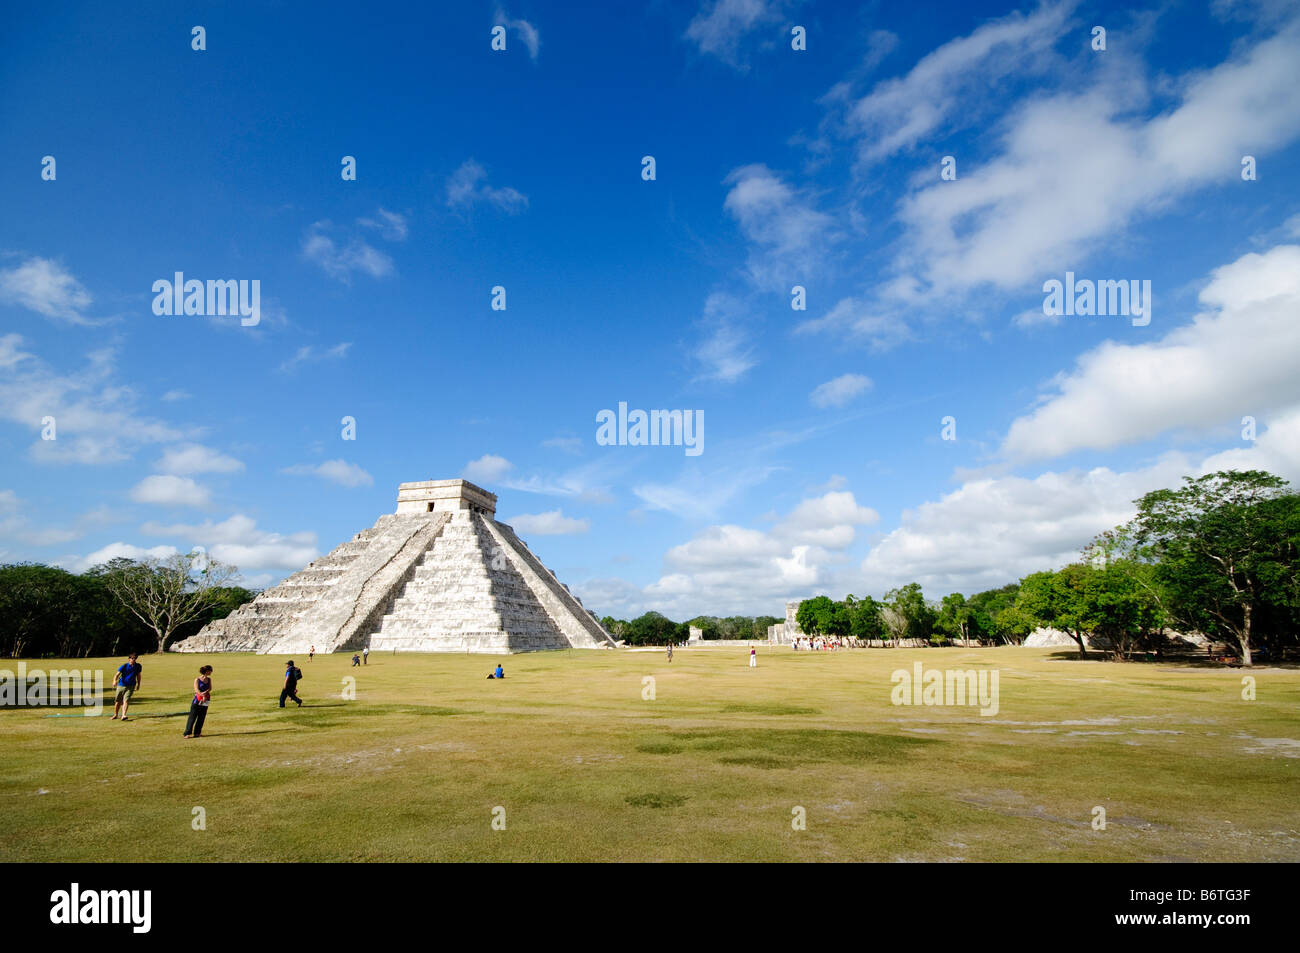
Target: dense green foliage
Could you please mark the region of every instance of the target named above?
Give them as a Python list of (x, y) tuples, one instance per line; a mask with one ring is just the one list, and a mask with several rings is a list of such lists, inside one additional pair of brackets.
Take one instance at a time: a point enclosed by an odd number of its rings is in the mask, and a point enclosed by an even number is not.
[[(78, 657), (120, 655), (130, 652), (152, 652), (156, 647), (156, 634), (112, 595), (107, 577), (120, 566), (100, 565), (78, 575), (55, 567), (27, 563), (0, 565), (0, 657)], [(172, 641), (192, 635), (214, 618), (222, 618), (255, 595), (241, 587), (225, 587), (214, 593), (215, 602), (206, 612), (174, 631)]]

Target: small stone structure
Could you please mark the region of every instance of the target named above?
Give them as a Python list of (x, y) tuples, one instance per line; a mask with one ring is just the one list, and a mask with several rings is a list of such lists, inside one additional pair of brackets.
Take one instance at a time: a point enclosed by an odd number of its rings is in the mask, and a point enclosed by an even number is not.
[(805, 633), (800, 629), (796, 620), (798, 609), (803, 600), (795, 600), (786, 602), (786, 622), (769, 626), (767, 632), (769, 644), (791, 644), (798, 638), (805, 637)]
[(494, 520), (497, 496), (463, 479), (401, 483), (396, 513), (383, 516), (372, 526), (232, 613), (171, 648), (180, 652), (252, 651), (262, 654), (305, 654), (313, 644), (319, 652), (384, 651), (460, 652), (497, 654), (560, 648), (613, 648), (616, 641), (507, 525)]

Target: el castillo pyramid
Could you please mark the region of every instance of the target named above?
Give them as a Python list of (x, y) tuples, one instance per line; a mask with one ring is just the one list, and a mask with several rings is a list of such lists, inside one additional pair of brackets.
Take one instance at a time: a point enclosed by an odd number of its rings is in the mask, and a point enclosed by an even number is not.
[(553, 649), (615, 647), (615, 640), (517, 536), (511, 527), (494, 519), (497, 496), (460, 479), (404, 483), (399, 486), (397, 513), (384, 515), (372, 526), (232, 613), (171, 647), (178, 652), (251, 651), (264, 654), (305, 654), (312, 645), (317, 652), (388, 651), (507, 653)]

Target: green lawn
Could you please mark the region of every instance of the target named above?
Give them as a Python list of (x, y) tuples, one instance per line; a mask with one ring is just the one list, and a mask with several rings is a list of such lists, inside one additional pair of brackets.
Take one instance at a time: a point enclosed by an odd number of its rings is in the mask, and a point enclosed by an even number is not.
[[(42, 709), (0, 710), (0, 861), (149, 860), (363, 861), (370, 860), (1116, 860), (1300, 861), (1300, 671), (1259, 669), (1255, 701), (1242, 700), (1242, 671), (1078, 660), (1061, 650), (1000, 649), (859, 650), (828, 654), (761, 649), (758, 669), (747, 668), (748, 648), (680, 649), (670, 666), (662, 652), (580, 651), (506, 656), (504, 682), (485, 680), (497, 657), (373, 654), (367, 667), (353, 669), (344, 655), (302, 659), (304, 708), (277, 708), (282, 658), (244, 655), (144, 657), (144, 684), (127, 723), (87, 717)], [(983, 718), (976, 708), (893, 706), (890, 674), (919, 660), (928, 668), (996, 668), (1000, 674), (1000, 712)], [(203, 661), (215, 665), (215, 693), (203, 739), (181, 740), (190, 681)], [(29, 667), (103, 667), (107, 684), (120, 659), (28, 662)], [(1108, 828), (1093, 830), (1093, 807), (1105, 807)], [(356, 700), (340, 697), (348, 675), (356, 675)], [(192, 830), (194, 807), (205, 808), (207, 829)], [(791, 829), (795, 806), (806, 811), (806, 830)], [(655, 700), (642, 699), (646, 675), (655, 676)], [(505, 831), (491, 827), (497, 806), (505, 809)]]

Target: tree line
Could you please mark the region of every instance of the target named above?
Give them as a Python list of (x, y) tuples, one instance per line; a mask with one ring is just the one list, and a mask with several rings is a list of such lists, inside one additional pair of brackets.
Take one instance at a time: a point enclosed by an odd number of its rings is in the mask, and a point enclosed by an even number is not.
[(1129, 658), (1138, 653), (1161, 653), (1167, 644), (1166, 629), (1200, 633), (1249, 665), (1258, 657), (1277, 659), (1296, 644), (1300, 626), (1300, 499), (1281, 478), (1263, 471), (1223, 471), (1185, 480), (1181, 488), (1152, 491), (1137, 501), (1137, 515), (1129, 522), (1099, 535), (1082, 551), (1080, 559), (1058, 570), (1035, 572), (1014, 583), (969, 597), (953, 592), (935, 603), (925, 600), (920, 584), (912, 583), (887, 593), (883, 602), (851, 595), (837, 602), (823, 595), (801, 603), (796, 620), (805, 633), (887, 642), (912, 639), (938, 644), (954, 639), (975, 639), (982, 643), (1018, 642), (1039, 626), (1065, 631), (1085, 656), (1088, 642), (1104, 646), (1115, 658)]
[(699, 616), (677, 624), (656, 611), (649, 611), (632, 620), (620, 620), (608, 615), (601, 619), (602, 625), (618, 639), (629, 645), (667, 645), (688, 641), (692, 626), (702, 630), (702, 638), (712, 640), (766, 640), (768, 626), (782, 623), (784, 619), (772, 616), (735, 616), (729, 617)]

